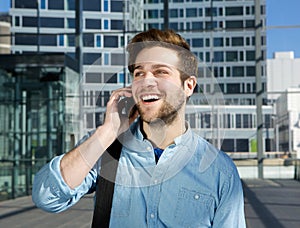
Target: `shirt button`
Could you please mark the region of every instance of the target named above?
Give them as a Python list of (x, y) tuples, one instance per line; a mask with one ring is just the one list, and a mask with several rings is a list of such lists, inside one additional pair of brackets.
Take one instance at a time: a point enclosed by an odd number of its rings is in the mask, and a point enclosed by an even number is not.
[(151, 147), (147, 147), (147, 149), (149, 152), (153, 150), (152, 149)]
[(151, 212), (150, 216), (153, 220), (155, 217), (156, 216), (152, 213)]
[(195, 194), (194, 197), (195, 200), (197, 200), (201, 197), (197, 194)]

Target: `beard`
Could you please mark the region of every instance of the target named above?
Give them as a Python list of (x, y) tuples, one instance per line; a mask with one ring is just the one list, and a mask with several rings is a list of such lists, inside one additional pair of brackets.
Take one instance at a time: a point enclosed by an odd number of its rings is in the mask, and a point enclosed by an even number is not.
[(149, 111), (143, 109), (139, 102), (137, 105), (137, 108), (139, 112), (141, 120), (149, 124), (156, 124), (154, 123), (163, 121), (166, 125), (168, 125), (172, 124), (177, 117), (178, 117), (179, 113), (178, 111), (182, 108), (185, 102), (185, 96), (181, 93), (179, 97), (172, 97), (172, 103), (165, 100), (163, 102), (161, 106), (157, 112), (150, 114), (149, 115)]

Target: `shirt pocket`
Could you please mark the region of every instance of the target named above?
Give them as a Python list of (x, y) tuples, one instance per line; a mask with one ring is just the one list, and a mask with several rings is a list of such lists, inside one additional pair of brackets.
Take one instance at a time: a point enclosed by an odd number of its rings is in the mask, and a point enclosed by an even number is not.
[(193, 190), (190, 190), (185, 188), (181, 188), (177, 200), (175, 214), (175, 219), (181, 227), (211, 227), (212, 220), (214, 215), (214, 200), (212, 196)]
[(112, 215), (115, 217), (124, 217), (129, 216), (130, 212), (131, 204), (131, 188), (115, 184), (115, 188), (113, 198), (112, 211)]

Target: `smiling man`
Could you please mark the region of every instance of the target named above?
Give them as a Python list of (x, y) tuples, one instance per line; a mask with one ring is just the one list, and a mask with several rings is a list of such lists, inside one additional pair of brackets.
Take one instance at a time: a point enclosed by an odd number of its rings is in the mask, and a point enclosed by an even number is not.
[[(185, 120), (185, 106), (195, 87), (198, 66), (196, 57), (191, 52), (188, 44), (182, 37), (170, 30), (162, 31), (153, 29), (139, 34), (133, 38), (128, 46), (129, 60), (128, 68), (133, 78), (132, 86), (114, 91), (107, 105), (106, 116), (104, 123), (81, 140), (76, 148), (63, 155), (53, 158), (51, 162), (43, 167), (35, 177), (32, 197), (37, 206), (47, 211), (58, 212), (65, 210), (75, 204), (82, 196), (95, 190), (107, 194), (101, 181), (97, 182), (99, 176), (115, 182), (112, 199), (112, 204), (108, 216), (108, 224), (100, 223), (101, 227), (245, 227), (243, 196), (241, 184), (236, 168), (230, 158), (193, 132)], [(105, 174), (101, 161), (105, 150), (117, 141), (121, 142), (120, 157), (116, 164), (116, 176), (113, 180), (109, 175)], [(132, 98), (135, 103), (134, 111), (128, 119), (118, 112), (122, 97)], [(99, 202), (96, 198), (96, 208)]]

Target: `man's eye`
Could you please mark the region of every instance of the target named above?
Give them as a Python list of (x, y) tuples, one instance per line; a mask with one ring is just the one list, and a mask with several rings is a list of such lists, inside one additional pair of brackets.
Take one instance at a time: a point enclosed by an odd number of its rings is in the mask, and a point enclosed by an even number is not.
[(169, 73), (165, 70), (156, 70), (155, 73), (157, 75), (166, 75)]
[(135, 72), (134, 75), (134, 77), (139, 77), (143, 75), (143, 72)]

